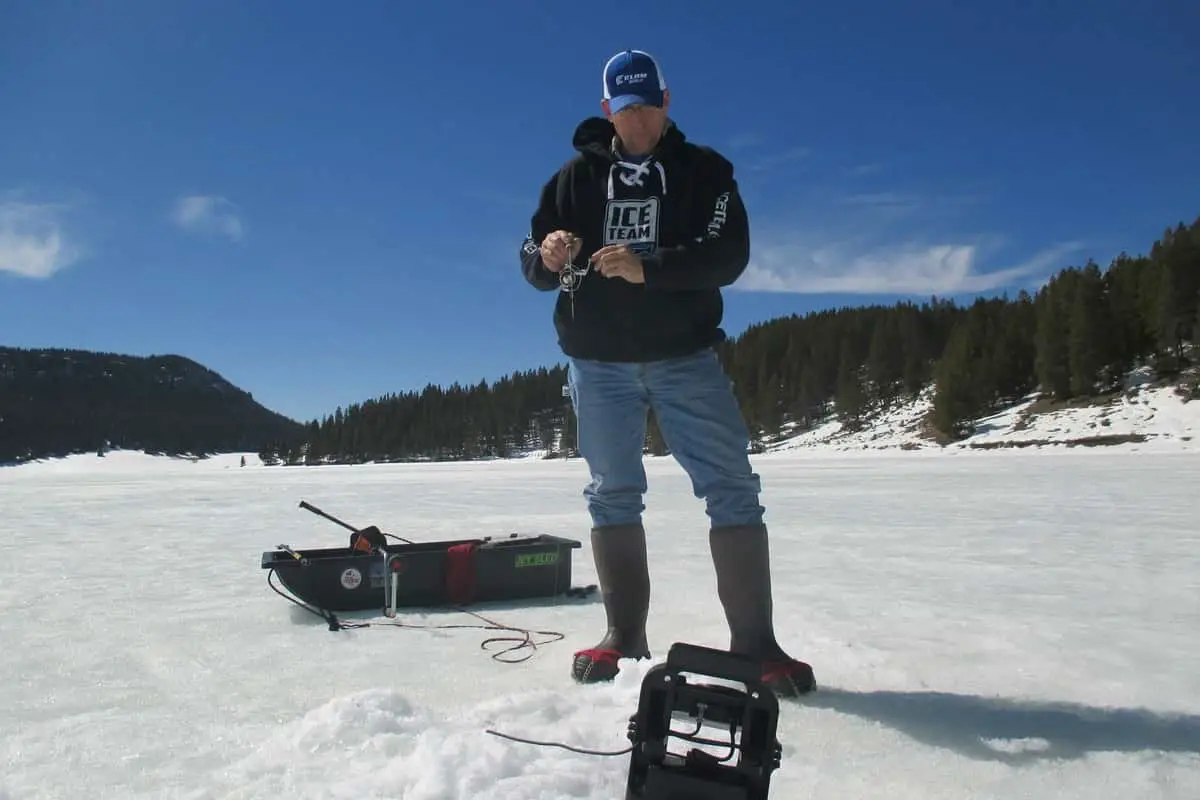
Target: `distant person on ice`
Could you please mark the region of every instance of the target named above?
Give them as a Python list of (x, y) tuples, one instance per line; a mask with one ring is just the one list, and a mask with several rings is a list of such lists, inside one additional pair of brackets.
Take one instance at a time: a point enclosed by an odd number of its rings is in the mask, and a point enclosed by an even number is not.
[(647, 482), (643, 461), (648, 407), (653, 407), (668, 449), (688, 474), (710, 520), (709, 541), (719, 596), (731, 633), (730, 649), (761, 660), (764, 679), (780, 697), (806, 693), (816, 686), (810, 666), (785, 654), (773, 631), (769, 550), (758, 478), (748, 460), (748, 429), (714, 347), (723, 340), (721, 287), (734, 283), (749, 262), (749, 225), (730, 162), (713, 149), (690, 143), (667, 115), (670, 97), (657, 62), (644, 51), (628, 50), (614, 55), (603, 68), (603, 116), (583, 120), (574, 133), (575, 154), (544, 184), (520, 255), (524, 276), (536, 289), (560, 292), (553, 315), (560, 345), (568, 360), (570, 398), (578, 421), (577, 446), (592, 475), (584, 493), (592, 522), (591, 543), (606, 610), (608, 633), (593, 647), (574, 654), (572, 674), (577, 681), (589, 683), (614, 679), (620, 658), (650, 658), (645, 628), (651, 592), (642, 515)]

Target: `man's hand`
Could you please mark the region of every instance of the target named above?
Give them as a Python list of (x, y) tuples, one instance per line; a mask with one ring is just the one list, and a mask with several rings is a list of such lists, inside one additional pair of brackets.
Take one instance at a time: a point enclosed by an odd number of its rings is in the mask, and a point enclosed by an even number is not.
[(643, 264), (639, 256), (633, 252), (625, 245), (608, 245), (595, 252), (591, 257), (591, 261), (595, 269), (604, 276), (611, 278), (618, 277), (635, 284), (644, 284), (645, 280)]
[(568, 261), (568, 257), (573, 260), (582, 247), (582, 239), (565, 230), (555, 230), (546, 236), (541, 243), (540, 252), (543, 263), (548, 270), (555, 273), (559, 272)]

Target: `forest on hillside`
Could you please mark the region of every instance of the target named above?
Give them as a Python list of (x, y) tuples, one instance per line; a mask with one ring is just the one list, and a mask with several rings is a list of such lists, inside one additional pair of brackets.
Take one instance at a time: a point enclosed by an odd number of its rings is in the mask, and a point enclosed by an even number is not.
[[(849, 429), (889, 403), (914, 397), (932, 382), (935, 388), (931, 428), (947, 440), (969, 435), (972, 420), (1038, 390), (1054, 401), (1094, 397), (1116, 390), (1129, 368), (1148, 363), (1166, 380), (1190, 367), (1188, 344), (1200, 340), (1200, 217), (1190, 225), (1171, 226), (1143, 255), (1121, 254), (1103, 269), (1093, 261), (1062, 269), (1034, 294), (978, 299), (965, 307), (936, 297), (924, 302), (834, 309), (765, 321), (724, 342), (719, 351), (757, 442), (816, 425), (834, 414)], [(275, 441), (259, 454), (271, 464), (502, 458), (532, 450), (572, 455), (574, 426), (569, 400), (562, 393), (567, 371), (562, 365), (513, 374), (489, 384), (437, 386), (370, 399), (309, 422), (298, 437)], [(651, 413), (646, 446), (649, 453), (667, 452)]]
[(256, 451), (275, 441), (295, 438), (302, 430), (299, 424), (259, 405), (252, 396), (196, 362), (174, 355), (145, 357), (77, 350), (0, 347), (0, 465), (86, 452), (102, 454), (110, 449), (129, 449), (161, 454), (201, 456), (219, 452)]

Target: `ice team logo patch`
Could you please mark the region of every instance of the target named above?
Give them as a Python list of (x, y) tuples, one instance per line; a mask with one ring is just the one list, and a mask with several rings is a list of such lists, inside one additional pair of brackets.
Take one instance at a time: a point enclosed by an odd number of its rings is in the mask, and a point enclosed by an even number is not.
[(655, 252), (658, 241), (659, 197), (652, 197), (647, 199), (631, 200), (615, 200), (608, 203), (603, 244), (624, 244), (636, 252)]

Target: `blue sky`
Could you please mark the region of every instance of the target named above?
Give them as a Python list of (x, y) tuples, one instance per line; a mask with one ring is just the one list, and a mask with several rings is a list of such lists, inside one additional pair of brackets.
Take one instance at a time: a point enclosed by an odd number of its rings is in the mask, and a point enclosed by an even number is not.
[(599, 110), (601, 65), (617, 49), (642, 47), (658, 56), (672, 93), (672, 116), (690, 139), (715, 146), (733, 160), (752, 219), (752, 268), (727, 294), (726, 328), (734, 336), (752, 322), (825, 307), (1033, 289), (1058, 268), (1145, 251), (1166, 225), (1200, 216), (1200, 107), (1195, 103), (1200, 7), (1189, 0), (1028, 4), (719, 2), (645, 2), (607, 7), (556, 2), (202, 2), (25, 0), (0, 4), (0, 344), (189, 356), (218, 371), (271, 408), (303, 421), (384, 393), (484, 380), (561, 361), (550, 319), (553, 298), (524, 284), (516, 259), (540, 186), (568, 156), (574, 126)]

